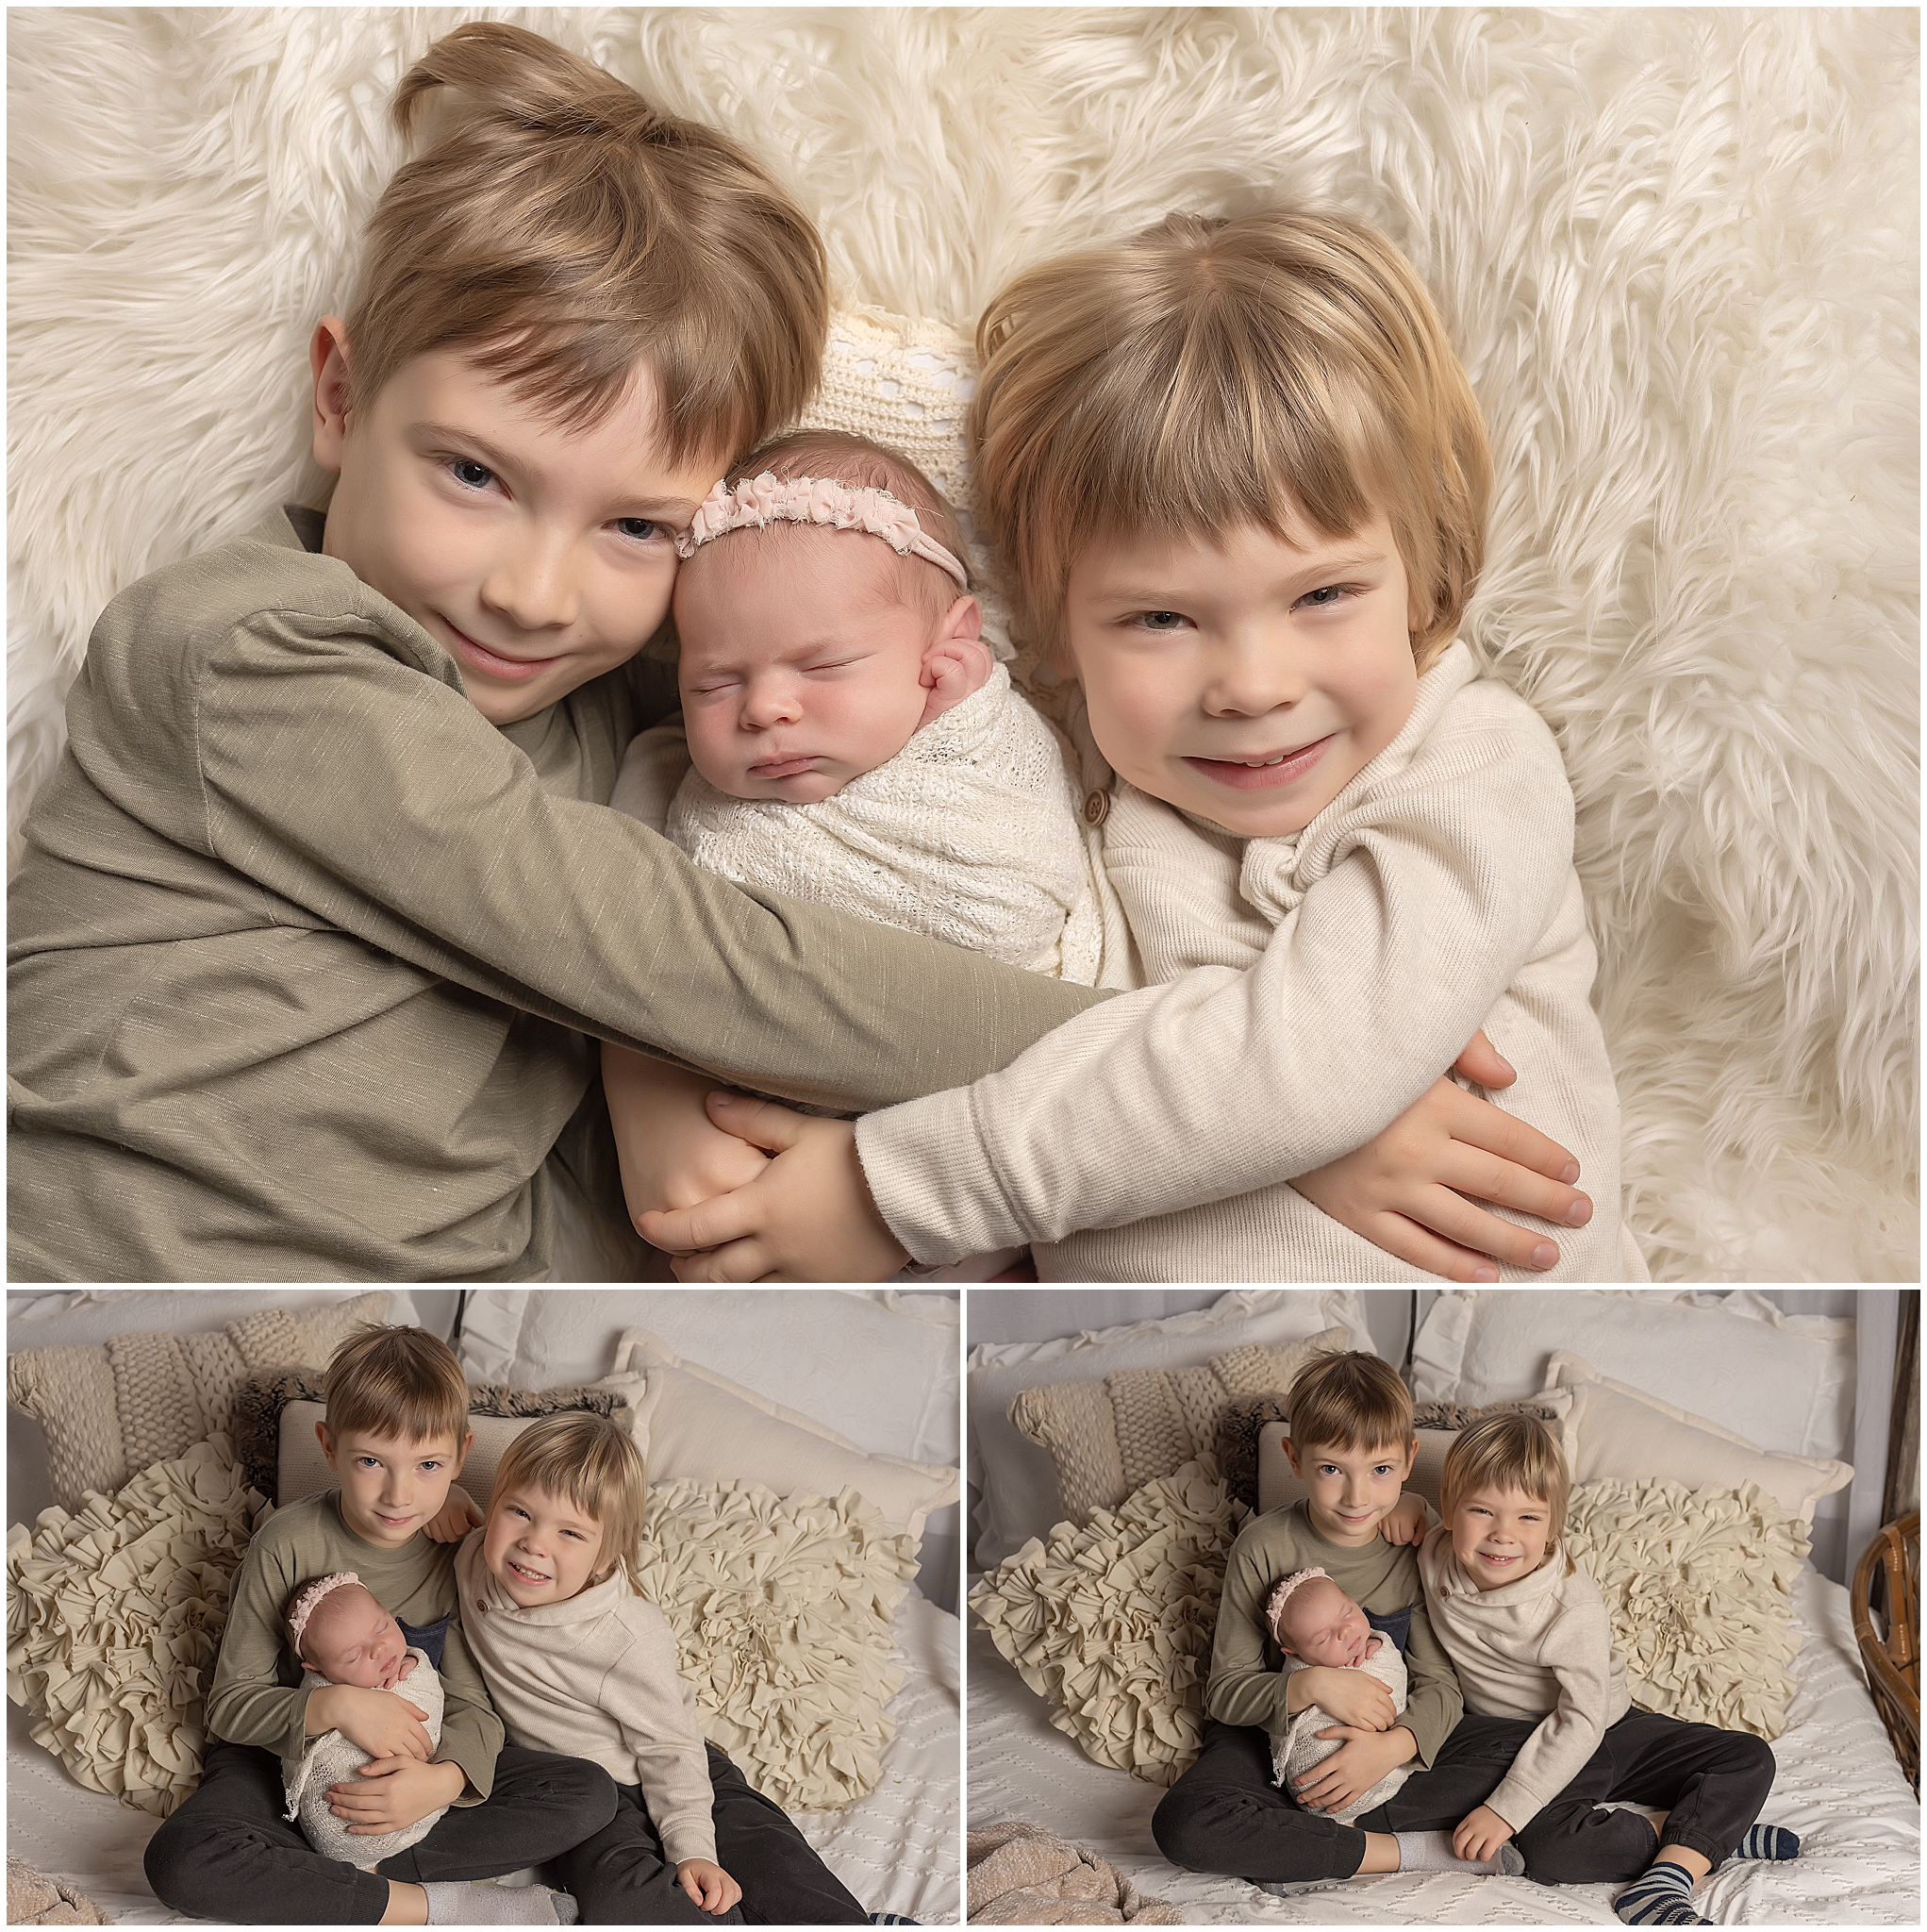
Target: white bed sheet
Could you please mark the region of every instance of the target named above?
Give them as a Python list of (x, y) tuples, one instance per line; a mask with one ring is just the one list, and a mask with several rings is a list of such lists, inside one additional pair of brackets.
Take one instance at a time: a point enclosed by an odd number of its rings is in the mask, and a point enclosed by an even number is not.
[[(1048, 1723), (1046, 1704), (1026, 1688), (979, 1628), (971, 1637), (969, 1692), (969, 1823), (973, 1829), (1012, 1818), (1042, 1825), (1110, 1860), (1147, 1891), (1184, 1908), (1190, 1924), (1620, 1924), (1610, 1907), (1616, 1887), (1541, 1887), (1522, 1879), (1400, 1875), (1306, 1884), (1277, 1899), (1240, 1880), (1182, 1872), (1158, 1855), (1149, 1824), (1163, 1790), (1091, 1762)], [(1779, 1770), (1763, 1818), (1801, 1834), (1802, 1854), (1791, 1863), (1729, 1862), (1694, 1894), (1701, 1914), (1716, 1924), (1920, 1925), (1919, 1807), (1900, 1770), (1864, 1682), (1852, 1632), (1847, 1591), (1808, 1567), (1796, 1579), (1793, 1617), (1802, 1638), (1787, 1731), (1773, 1746)]]
[[(958, 1620), (912, 1592), (895, 1618), (896, 1652), (907, 1677), (889, 1706), (898, 1731), (882, 1754), (882, 1775), (876, 1788), (858, 1804), (835, 1812), (798, 1812), (795, 1821), (826, 1864), (869, 1910), (900, 1913), (924, 1924), (955, 1923), (961, 1917)], [(159, 1821), (76, 1785), (54, 1757), (31, 1741), (26, 1712), (9, 1704), (8, 1711), (7, 1849), (45, 1873), (64, 1879), (94, 1899), (116, 1924), (151, 1924), (201, 1923), (171, 1911), (154, 1897), (142, 1874), (142, 1853)]]

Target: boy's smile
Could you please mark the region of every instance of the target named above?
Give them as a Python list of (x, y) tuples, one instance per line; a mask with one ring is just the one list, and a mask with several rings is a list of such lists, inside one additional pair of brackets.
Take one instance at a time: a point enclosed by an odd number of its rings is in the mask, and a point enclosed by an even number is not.
[(1457, 1501), (1450, 1526), (1454, 1556), (1480, 1591), (1494, 1590), (1535, 1572), (1545, 1559), (1550, 1538), (1551, 1511), (1545, 1501), (1518, 1491), (1487, 1488), (1472, 1491)]
[(520, 1608), (565, 1601), (578, 1594), (590, 1579), (602, 1543), (601, 1524), (567, 1498), (533, 1488), (519, 1488), (492, 1495), (483, 1534), (483, 1564)]
[(1403, 729), (1416, 702), (1418, 675), (1411, 641), (1414, 622), (1405, 574), (1390, 527), (1382, 513), (1347, 538), (1327, 538), (1293, 517), (1289, 541), (1255, 525), (1225, 532), (1219, 543), (1193, 538), (1099, 540), (1078, 556), (1070, 574), (1062, 622), (1098, 746), (1117, 772), (1143, 791), (1243, 837), (1286, 836), (1303, 829)]
[(327, 318), (314, 336), (316, 461), (341, 477), (328, 511), (324, 548), (423, 626), (457, 662), (470, 701), (497, 726), (535, 715), (574, 689), (631, 658), (666, 616), (676, 570), (673, 540), (727, 460), (720, 451), (672, 462), (656, 444), (657, 387), (645, 370), (604, 419), (584, 428), (560, 425), (456, 351), (433, 351), (407, 360), (374, 398), (348, 403), (349, 349), (340, 322)]
[(341, 1509), (346, 1527), (362, 1540), (382, 1548), (400, 1548), (440, 1512), (473, 1437), (457, 1446), (452, 1439), (408, 1440), (349, 1429), (333, 1439), (324, 1421), (315, 1426), (326, 1460), (341, 1479)]
[(1377, 1533), (1380, 1524), (1399, 1500), (1402, 1486), (1413, 1467), (1417, 1446), (1415, 1438), (1406, 1448), (1317, 1445), (1303, 1452), (1287, 1439), (1286, 1448), (1293, 1469), (1308, 1489), (1307, 1508), (1313, 1527), (1328, 1541), (1345, 1547), (1365, 1547)]

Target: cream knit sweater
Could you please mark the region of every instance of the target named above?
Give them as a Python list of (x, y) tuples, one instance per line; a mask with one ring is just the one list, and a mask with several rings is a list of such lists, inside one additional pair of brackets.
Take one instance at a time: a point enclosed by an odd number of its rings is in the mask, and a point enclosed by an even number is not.
[(466, 1538), (455, 1560), (463, 1631), (510, 1739), (523, 1746), (591, 1759), (619, 1784), (638, 1786), (670, 1863), (716, 1857), (706, 1752), (690, 1689), (678, 1673), (675, 1639), (658, 1607), (635, 1595), (621, 1564), (610, 1578), (557, 1604), (522, 1609), (508, 1597), (482, 1562), (482, 1529)]
[(1509, 687), (1478, 676), (1469, 650), (1455, 641), (1420, 681), (1413, 715), (1396, 738), (1295, 838), (1245, 841), (1179, 813), (1112, 776), (1083, 733), (1084, 783), (1111, 791), (1102, 839), (1105, 937), (1101, 984), (1145, 987), (1069, 1022), (1002, 1071), (972, 1085), (868, 1115), (856, 1126), (861, 1161), (882, 1213), (920, 1263), (1032, 1241), (1040, 1279), (1431, 1280), (1328, 1218), (1283, 1182), (1364, 1144), (1413, 1103), (1483, 1025), (1520, 1077), (1490, 1098), (1573, 1150), (1596, 1211), (1586, 1229), (1551, 1229), (1563, 1256), (1553, 1280), (1645, 1280), (1646, 1271), (1619, 1214), (1619, 1108), (1602, 1032), (1588, 997), (1596, 961), (1572, 858), (1572, 798), (1552, 733)]
[(1613, 1645), (1608, 1616), (1597, 1588), (1584, 1571), (1568, 1572), (1567, 1557), (1555, 1548), (1536, 1572), (1492, 1591), (1481, 1591), (1456, 1560), (1447, 1527), (1435, 1524), (1420, 1550), (1420, 1570), (1432, 1628), (1450, 1657), (1457, 1674), (1466, 1710), (1478, 1715), (1542, 1719), (1487, 1803), (1517, 1833), (1578, 1774), (1597, 1748), (1606, 1728), (1627, 1713), (1630, 1704), (1624, 1662)]

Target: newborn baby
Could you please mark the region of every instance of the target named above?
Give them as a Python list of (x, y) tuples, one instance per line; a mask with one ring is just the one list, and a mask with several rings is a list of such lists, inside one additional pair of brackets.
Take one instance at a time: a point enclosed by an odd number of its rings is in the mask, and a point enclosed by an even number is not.
[(909, 459), (863, 439), (813, 429), (782, 436), (743, 459), (701, 507), (676, 546), (683, 558), (673, 595), (683, 722), (647, 731), (632, 745), (610, 804), (664, 833), (697, 863), (739, 882), (837, 906), (1045, 974), (1090, 983), (1096, 973), (1102, 925), (1079, 815), (1082, 802), (1057, 739), (984, 642), (955, 514)]
[[(286, 1613), (288, 1638), (296, 1658), (306, 1666), (301, 1689), (342, 1685), (398, 1693), (424, 1714), (432, 1745), (439, 1744), (444, 1695), (438, 1673), (424, 1652), (407, 1646), (401, 1627), (351, 1572), (304, 1583), (291, 1596)], [(355, 1837), (329, 1807), (328, 1787), (353, 1779), (371, 1757), (336, 1729), (307, 1740), (301, 1757), (282, 1758), (287, 1819), (298, 1819), (310, 1844), (324, 1855), (368, 1870), (423, 1839), (443, 1814), (444, 1806), (394, 1833)]]
[[(1365, 1613), (1322, 1569), (1313, 1568), (1284, 1578), (1271, 1591), (1264, 1607), (1267, 1624), (1285, 1658), (1285, 1673), (1314, 1666), (1368, 1671), (1387, 1687), (1396, 1713), (1404, 1713), (1407, 1699), (1408, 1674), (1397, 1644), (1370, 1627)], [(1339, 1722), (1315, 1704), (1300, 1710), (1273, 1739), (1274, 1781), (1289, 1790), (1294, 1781), (1339, 1748), (1341, 1740), (1321, 1739), (1316, 1733)], [(1388, 1799), (1407, 1780), (1409, 1767), (1397, 1766), (1351, 1805), (1328, 1815), (1347, 1824)]]

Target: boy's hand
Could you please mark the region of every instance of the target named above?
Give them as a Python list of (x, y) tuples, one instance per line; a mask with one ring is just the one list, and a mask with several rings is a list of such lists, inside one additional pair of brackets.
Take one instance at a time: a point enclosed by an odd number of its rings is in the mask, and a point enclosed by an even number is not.
[[(1367, 1145), (1289, 1183), (1321, 1210), (1389, 1254), (1444, 1278), (1459, 1281), (1497, 1281), (1495, 1259), (1521, 1269), (1543, 1270), (1557, 1264), (1558, 1248), (1543, 1235), (1487, 1212), (1477, 1202), (1492, 1202), (1557, 1224), (1584, 1226), (1592, 1215), (1591, 1200), (1559, 1176), (1578, 1179), (1578, 1165), (1568, 1151), (1525, 1123), (1443, 1077)], [(1489, 1090), (1510, 1085), (1518, 1076), (1480, 1031), (1455, 1064), (1457, 1072)]]
[(1372, 1788), (1390, 1769), (1408, 1760), (1418, 1750), (1414, 1735), (1402, 1726), (1381, 1733), (1339, 1725), (1318, 1731), (1318, 1738), (1344, 1740), (1338, 1750), (1311, 1769), (1294, 1787), (1294, 1794), (1303, 1807), (1325, 1813), (1344, 1808)]
[(705, 1912), (720, 1915), (731, 1909), (742, 1897), (741, 1888), (729, 1874), (712, 1861), (702, 1859), (685, 1859), (677, 1865), (677, 1881), (694, 1904)]
[(1422, 1544), (1427, 1532), (1427, 1509), (1422, 1498), (1408, 1492), (1403, 1494), (1382, 1523), (1381, 1533), (1384, 1540), (1394, 1544)]
[(781, 1280), (852, 1281), (888, 1279), (908, 1257), (879, 1215), (863, 1176), (851, 1123), (801, 1115), (778, 1105), (714, 1091), (708, 1096), (711, 1118), (736, 1135), (774, 1154), (751, 1184), (681, 1212), (638, 1216), (637, 1230), (655, 1247), (681, 1257), (672, 1265), (682, 1282)]
[(309, 1736), (318, 1736), (330, 1729), (339, 1729), (353, 1743), (377, 1760), (407, 1757), (426, 1763), (434, 1747), (425, 1726), (425, 1713), (395, 1692), (350, 1686), (328, 1686), (310, 1693), (307, 1729)]
[(1390, 1694), (1384, 1684), (1367, 1671), (1323, 1667), (1313, 1667), (1294, 1674), (1294, 1679), (1310, 1679), (1307, 1703), (1315, 1703), (1343, 1724), (1380, 1734), (1389, 1729), (1398, 1716)]
[(459, 1542), (472, 1529), (482, 1525), (485, 1519), (469, 1495), (458, 1484), (451, 1484), (443, 1508), (424, 1526), (424, 1533), (429, 1540), (443, 1543)]
[(756, 1147), (713, 1124), (704, 1103), (717, 1081), (606, 1042), (601, 1052), (605, 1092), (618, 1153), (624, 1196), (634, 1222), (646, 1212), (687, 1208), (754, 1181), (768, 1163)]
[(447, 1762), (425, 1763), (407, 1756), (373, 1758), (357, 1773), (357, 1780), (329, 1786), (330, 1810), (347, 1822), (348, 1834), (371, 1836), (403, 1829), (457, 1797), (467, 1780), (459, 1766)]
[(1454, 1855), (1463, 1859), (1483, 1860), (1490, 1858), (1513, 1836), (1512, 1827), (1495, 1811), (1486, 1805), (1481, 1805), (1464, 1818), (1454, 1831), (1453, 1840)]

